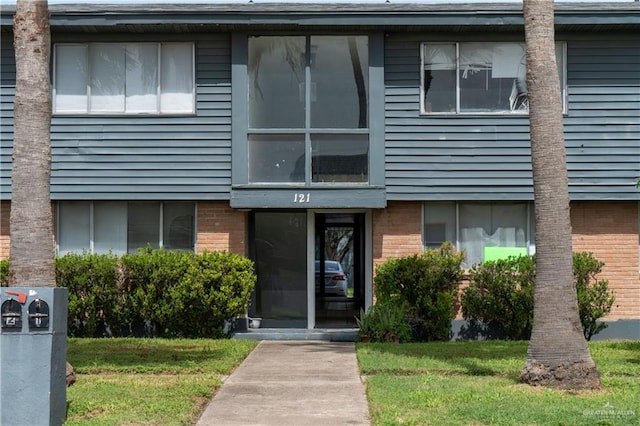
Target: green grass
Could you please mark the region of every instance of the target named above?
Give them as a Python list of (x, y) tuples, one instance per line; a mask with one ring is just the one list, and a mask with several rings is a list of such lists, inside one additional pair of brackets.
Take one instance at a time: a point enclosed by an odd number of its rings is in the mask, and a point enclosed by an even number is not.
[(212, 395), (222, 384), (222, 376), (228, 375), (255, 348), (256, 342), (240, 340), (128, 339), (68, 339), (68, 360), (73, 365), (77, 375), (77, 382), (67, 390), (68, 411), (66, 425), (192, 425)]
[(590, 349), (602, 377), (603, 389), (598, 391), (574, 392), (533, 388), (520, 383), (518, 377), (526, 359), (527, 342), (492, 341), (488, 342), (456, 342), (417, 344), (358, 344), (357, 352), (361, 373), (367, 377), (367, 394), (373, 425), (624, 425), (640, 425), (640, 342), (590, 342)]

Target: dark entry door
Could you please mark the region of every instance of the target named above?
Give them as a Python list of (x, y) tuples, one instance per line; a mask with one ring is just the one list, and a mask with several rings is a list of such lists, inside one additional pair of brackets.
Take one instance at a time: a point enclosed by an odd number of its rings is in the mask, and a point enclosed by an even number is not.
[(315, 324), (317, 328), (344, 327), (355, 327), (355, 317), (364, 303), (364, 236), (364, 214), (358, 213), (317, 213), (315, 219)]
[(257, 282), (253, 301), (249, 312), (250, 316), (262, 318), (262, 327), (291, 328), (307, 328), (308, 323), (307, 304), (307, 212), (253, 212), (251, 216), (251, 239), (250, 250), (256, 266)]

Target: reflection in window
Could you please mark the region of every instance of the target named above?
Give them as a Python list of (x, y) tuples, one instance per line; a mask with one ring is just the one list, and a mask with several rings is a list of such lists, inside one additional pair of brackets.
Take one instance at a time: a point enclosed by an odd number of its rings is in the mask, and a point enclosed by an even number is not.
[[(528, 113), (528, 103), (526, 81), (526, 52), (524, 43), (494, 43), (469, 43), (423, 44), (422, 58), (423, 62), (423, 101), (422, 112), (427, 113)], [(557, 43), (556, 48), (559, 76), (564, 76), (564, 51), (562, 43)]]
[(249, 135), (249, 179), (250, 183), (297, 182), (304, 182), (305, 176), (304, 135)]
[(364, 36), (253, 36), (248, 39), (249, 118), (248, 123), (248, 182), (253, 183), (302, 183), (341, 182), (368, 183), (368, 87), (369, 83), (368, 38)]
[(312, 172), (313, 182), (367, 182), (368, 172), (368, 151), (369, 143), (367, 135), (312, 135)]

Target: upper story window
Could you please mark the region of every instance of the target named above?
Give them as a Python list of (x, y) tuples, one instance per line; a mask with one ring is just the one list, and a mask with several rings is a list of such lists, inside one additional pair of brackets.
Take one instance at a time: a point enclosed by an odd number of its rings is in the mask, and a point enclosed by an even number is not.
[[(506, 114), (528, 114), (528, 103), (526, 81), (526, 52), (524, 43), (496, 42), (479, 43), (475, 42), (466, 43), (422, 43), (422, 82), (421, 113), (426, 114), (491, 114), (495, 113)], [(565, 43), (556, 43), (556, 54), (563, 101), (563, 110), (566, 110), (565, 100), (566, 86)]]
[(329, 183), (367, 183), (369, 178), (369, 112), (368, 89), (369, 83), (368, 36), (253, 36), (248, 38), (248, 183), (291, 183), (306, 184)]
[(57, 114), (191, 114), (195, 112), (194, 75), (194, 45), (190, 43), (86, 43), (82, 44), (56, 44), (54, 50), (53, 112)]

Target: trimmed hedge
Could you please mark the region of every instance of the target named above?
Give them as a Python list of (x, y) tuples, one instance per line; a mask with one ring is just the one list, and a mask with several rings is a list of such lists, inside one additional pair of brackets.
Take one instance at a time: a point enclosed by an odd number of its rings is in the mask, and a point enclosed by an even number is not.
[[(480, 336), (492, 338), (506, 338), (512, 340), (526, 340), (530, 338), (533, 322), (533, 297), (535, 282), (535, 256), (522, 256), (480, 264), (473, 267), (469, 274), (470, 285), (463, 292), (461, 300), (463, 317), (470, 321), (470, 327), (462, 332), (465, 337), (474, 338)], [(605, 263), (596, 259), (591, 252), (573, 253), (573, 273), (577, 294), (579, 313), (585, 338), (589, 340), (608, 325), (597, 320), (609, 313), (614, 302), (614, 294), (608, 287), (608, 281), (596, 279)]]
[(455, 316), (455, 310), (454, 306), (457, 300), (458, 288), (463, 276), (461, 265), (464, 255), (460, 253), (449, 243), (445, 243), (439, 249), (427, 249), (420, 254), (399, 258), (388, 259), (376, 269), (375, 284), (376, 303), (397, 303), (405, 305), (407, 314), (407, 320), (411, 326), (413, 333), (412, 340), (421, 341), (449, 340), (451, 331), (451, 323)]
[[(198, 337), (223, 337), (225, 321), (246, 313), (256, 279), (253, 262), (245, 257), (227, 252), (206, 252), (198, 255), (188, 252), (146, 249), (134, 254), (128, 254), (119, 258), (111, 254), (68, 254), (56, 259), (56, 279), (58, 287), (67, 287), (69, 294), (68, 323), (68, 336), (73, 337), (127, 336)], [(0, 262), (0, 284), (5, 285), (8, 272), (8, 259)]]

